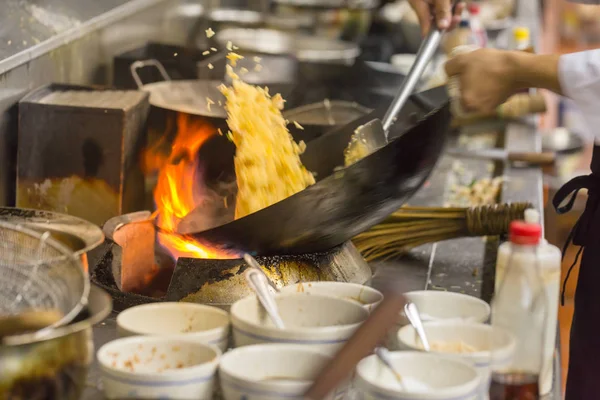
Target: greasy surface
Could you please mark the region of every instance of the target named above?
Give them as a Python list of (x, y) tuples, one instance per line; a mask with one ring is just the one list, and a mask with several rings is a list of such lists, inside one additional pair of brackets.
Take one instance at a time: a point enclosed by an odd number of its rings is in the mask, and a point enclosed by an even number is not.
[[(110, 252), (111, 245), (103, 245), (101, 249), (105, 254), (98, 264), (93, 264), (91, 268), (91, 280), (107, 291), (113, 296), (115, 310), (121, 310), (135, 305), (159, 301), (185, 301), (211, 304), (227, 308), (232, 303), (250, 293), (243, 274), (247, 267), (242, 259), (220, 260), (211, 260), (180, 258), (173, 272), (154, 278), (163, 281), (164, 291), (157, 291), (155, 296), (121, 292), (113, 274), (119, 270), (114, 267), (120, 263), (121, 252)], [(350, 242), (337, 248), (327, 252), (306, 255), (288, 256), (257, 257), (258, 262), (276, 285), (280, 287), (293, 283), (320, 280), (326, 280), (359, 283), (367, 283), (371, 277), (372, 271)]]

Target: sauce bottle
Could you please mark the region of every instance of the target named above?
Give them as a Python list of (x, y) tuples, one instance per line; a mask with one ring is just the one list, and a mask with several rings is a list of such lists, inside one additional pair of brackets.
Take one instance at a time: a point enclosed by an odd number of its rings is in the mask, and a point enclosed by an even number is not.
[[(558, 319), (558, 309), (560, 302), (560, 291), (561, 273), (562, 251), (557, 247), (550, 244), (542, 236), (538, 249), (538, 256), (540, 260), (540, 274), (543, 282), (547, 303), (546, 310), (547, 310), (545, 331), (544, 336), (544, 360), (539, 382), (540, 394), (545, 395), (551, 392), (553, 383), (554, 354), (556, 346)], [(532, 224), (540, 224), (540, 215), (538, 211), (534, 209), (529, 209), (525, 211), (525, 222)], [(497, 267), (496, 274), (496, 291), (498, 288), (498, 282), (503, 279), (504, 270), (499, 271)]]
[(547, 304), (545, 287), (541, 272), (544, 258), (540, 253), (542, 229), (539, 223), (530, 223), (523, 221), (513, 221), (510, 226), (510, 240), (500, 246), (497, 261), (497, 273), (496, 294), (492, 302), (492, 332), (506, 331), (512, 334), (514, 341), (514, 350), (507, 356), (504, 347), (502, 353), (494, 351), (501, 336), (491, 335), (491, 380), (489, 392), (489, 400), (535, 400), (540, 398), (539, 380), (544, 368), (546, 339)]
[(470, 3), (468, 9), (470, 16), (470, 24), (473, 35), (477, 45), (482, 48), (486, 47), (488, 42), (488, 38), (487, 33), (480, 19), (480, 8), (479, 4), (475, 3)]
[(462, 19), (458, 27), (444, 35), (442, 47), (446, 55), (449, 56), (451, 55), (454, 49), (460, 46), (477, 46), (477, 41), (471, 29), (470, 23), (468, 19)]
[(525, 27), (515, 27), (513, 30), (513, 34), (511, 48), (513, 50), (523, 51), (533, 53), (534, 51), (533, 46), (531, 42), (529, 29)]

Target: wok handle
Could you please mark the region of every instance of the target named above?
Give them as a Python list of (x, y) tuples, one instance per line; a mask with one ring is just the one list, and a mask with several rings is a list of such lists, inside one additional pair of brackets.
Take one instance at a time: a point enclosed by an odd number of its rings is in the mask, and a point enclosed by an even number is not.
[(133, 62), (130, 66), (130, 70), (133, 78), (135, 82), (139, 89), (143, 88), (144, 84), (139, 76), (137, 72), (138, 69), (150, 66), (154, 67), (158, 70), (162, 77), (164, 81), (170, 81), (171, 79), (163, 65), (159, 61), (155, 59), (147, 59), (149, 60), (137, 61)]
[(555, 163), (556, 159), (556, 154), (552, 152), (544, 152), (540, 153), (532, 152), (512, 152), (508, 154), (508, 160), (512, 162), (521, 162), (533, 165), (542, 166), (551, 165)]

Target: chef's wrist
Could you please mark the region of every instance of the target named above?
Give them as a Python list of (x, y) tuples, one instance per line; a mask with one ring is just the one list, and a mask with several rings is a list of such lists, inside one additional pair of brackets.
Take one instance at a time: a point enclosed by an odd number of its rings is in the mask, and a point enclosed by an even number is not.
[(558, 74), (558, 67), (559, 55), (541, 55), (518, 51), (509, 51), (507, 55), (508, 76), (513, 90), (518, 91), (531, 88), (536, 88), (552, 90), (557, 93), (561, 92)]

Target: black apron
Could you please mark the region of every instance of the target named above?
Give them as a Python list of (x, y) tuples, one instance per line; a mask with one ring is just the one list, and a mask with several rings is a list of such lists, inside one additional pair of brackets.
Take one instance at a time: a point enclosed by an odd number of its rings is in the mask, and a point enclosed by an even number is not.
[[(567, 248), (571, 242), (575, 245), (580, 247), (575, 261), (571, 268), (576, 264), (578, 259), (582, 256), (575, 296), (574, 314), (570, 338), (570, 351), (569, 366), (566, 390), (566, 400), (591, 400), (600, 399), (600, 206), (600, 146), (594, 146), (590, 175), (575, 178), (566, 184), (558, 191), (553, 200), (553, 204), (557, 212), (561, 214), (569, 211), (574, 204), (577, 193), (584, 188), (588, 190), (588, 197), (585, 210), (571, 232), (563, 250), (563, 258)], [(567, 280), (571, 271), (570, 269), (563, 284), (562, 302), (564, 303), (564, 292)], [(566, 205), (560, 206), (567, 200)]]

